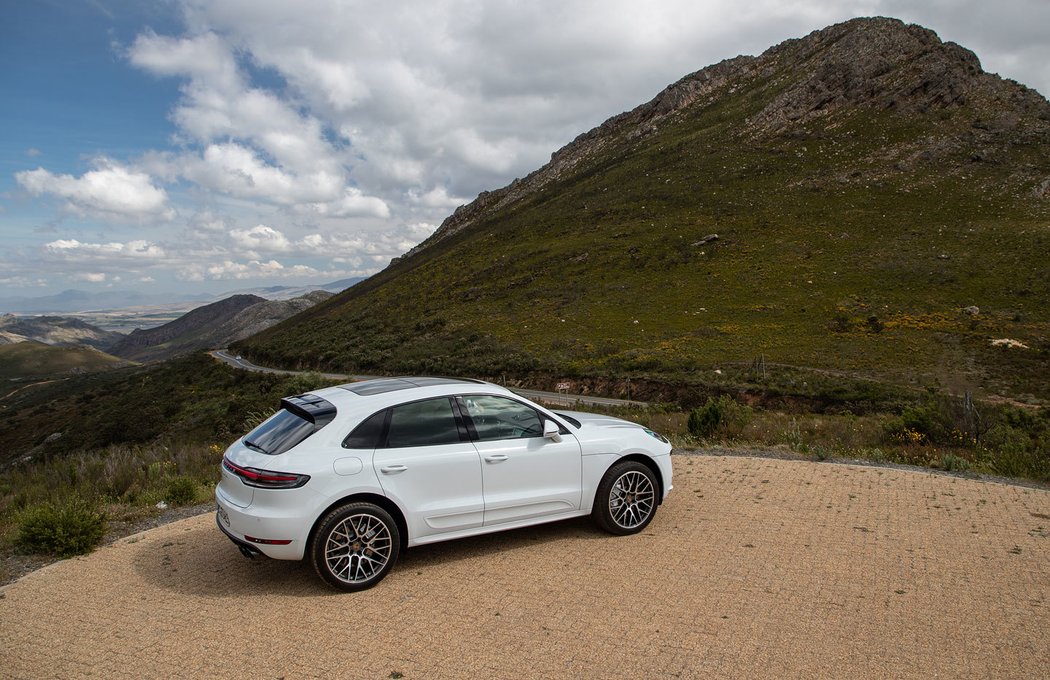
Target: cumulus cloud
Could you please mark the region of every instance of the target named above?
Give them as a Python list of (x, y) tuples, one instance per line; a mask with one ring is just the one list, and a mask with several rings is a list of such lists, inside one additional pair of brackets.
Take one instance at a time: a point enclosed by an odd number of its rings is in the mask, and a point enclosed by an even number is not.
[(266, 252), (271, 253), (288, 252), (291, 248), (291, 244), (285, 235), (276, 229), (263, 225), (259, 225), (247, 230), (230, 230), (230, 236), (235, 245), (252, 253)]
[(154, 185), (150, 176), (146, 173), (129, 169), (111, 160), (103, 158), (95, 161), (96, 169), (89, 171), (78, 177), (66, 174), (56, 175), (42, 168), (16, 173), (15, 178), (20, 186), (34, 196), (53, 195), (63, 199), (68, 210), (80, 215), (131, 220), (156, 219), (170, 219), (175, 214), (168, 204), (168, 197), (165, 190)]
[(319, 270), (308, 265), (298, 264), (286, 266), (274, 259), (265, 261), (253, 260), (242, 262), (228, 260), (208, 265), (188, 265), (179, 270), (179, 278), (188, 281), (263, 279), (337, 277), (352, 275), (352, 273), (342, 270)]
[(44, 259), (58, 259), (69, 262), (107, 262), (115, 264), (133, 262), (139, 263), (162, 260), (168, 256), (162, 247), (144, 240), (135, 240), (123, 243), (119, 242), (101, 243), (83, 243), (75, 239), (61, 239), (47, 243), (43, 247)]
[(422, 193), (416, 190), (410, 190), (408, 195), (411, 202), (434, 208), (453, 209), (468, 202), (468, 199), (458, 197), (450, 196), (445, 187), (436, 187), (425, 193)]

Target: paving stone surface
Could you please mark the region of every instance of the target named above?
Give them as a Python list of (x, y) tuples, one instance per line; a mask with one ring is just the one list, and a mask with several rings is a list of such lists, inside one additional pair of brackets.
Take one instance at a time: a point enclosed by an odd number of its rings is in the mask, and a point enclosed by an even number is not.
[(14, 677), (496, 678), (643, 677), (817, 678), (868, 677), (1050, 677), (1050, 492), (912, 471), (754, 458), (676, 456), (675, 490), (644, 534), (620, 539), (600, 533), (585, 519), (409, 550), (387, 579), (371, 591), (346, 595), (325, 588), (306, 564), (244, 559), (216, 528), (209, 513), (121, 540), (88, 556), (55, 564), (4, 588), (0, 602), (0, 675)]

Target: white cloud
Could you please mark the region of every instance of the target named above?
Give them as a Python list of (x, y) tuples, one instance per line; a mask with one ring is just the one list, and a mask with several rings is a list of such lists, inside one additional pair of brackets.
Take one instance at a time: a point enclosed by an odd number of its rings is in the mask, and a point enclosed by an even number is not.
[(159, 75), (188, 77), (203, 80), (216, 87), (231, 91), (239, 89), (242, 83), (233, 53), (226, 41), (214, 33), (206, 33), (186, 38), (176, 38), (157, 35), (150, 30), (138, 36), (128, 51), (128, 59), (135, 65)]
[(245, 262), (227, 260), (209, 265), (187, 265), (180, 270), (179, 277), (188, 281), (261, 279), (317, 277), (324, 276), (332, 278), (349, 275), (345, 270), (330, 270), (322, 271), (308, 265), (296, 264), (287, 266), (273, 259), (262, 261), (256, 259)]
[(128, 169), (109, 159), (102, 158), (95, 161), (96, 169), (87, 172), (78, 178), (68, 174), (56, 175), (42, 168), (16, 173), (15, 178), (20, 186), (34, 196), (54, 195), (65, 200), (66, 207), (71, 211), (81, 215), (130, 220), (157, 219), (171, 219), (175, 213), (168, 205), (168, 196), (164, 189), (156, 187), (148, 174)]
[(159, 261), (164, 259), (167, 254), (162, 247), (144, 240), (135, 240), (123, 243), (119, 242), (101, 243), (83, 243), (75, 239), (60, 239), (43, 245), (44, 259), (58, 259), (69, 262), (107, 262), (115, 264), (121, 263)]
[(291, 244), (283, 233), (270, 227), (261, 224), (247, 230), (232, 230), (229, 234), (235, 246), (239, 247), (253, 253), (265, 252), (270, 253), (277, 253), (288, 252), (291, 248)]
[(74, 275), (73, 277), (75, 280), (93, 283), (97, 283), (104, 282), (108, 276), (104, 273), (100, 272), (83, 272)]
[(363, 195), (361, 191), (353, 187), (347, 187), (341, 197), (326, 203), (314, 203), (306, 206), (307, 211), (316, 213), (321, 216), (335, 218), (362, 217), (373, 217), (385, 219), (391, 216), (390, 207), (381, 199), (376, 197)]
[(413, 190), (409, 190), (409, 197), (412, 202), (433, 208), (453, 209), (470, 201), (464, 198), (449, 196), (447, 189), (444, 187), (436, 187), (425, 193)]

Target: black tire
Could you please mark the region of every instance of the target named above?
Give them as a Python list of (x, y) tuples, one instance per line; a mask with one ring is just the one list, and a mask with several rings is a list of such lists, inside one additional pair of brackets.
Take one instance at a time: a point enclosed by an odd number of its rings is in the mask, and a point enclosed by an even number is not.
[(659, 486), (653, 471), (645, 465), (636, 461), (624, 461), (615, 464), (608, 470), (599, 485), (592, 510), (592, 517), (599, 527), (612, 534), (619, 535), (635, 534), (643, 530), (651, 521), (655, 514), (658, 503)]
[(387, 511), (373, 503), (357, 502), (334, 508), (320, 520), (309, 551), (312, 564), (318, 575), (332, 587), (346, 591), (358, 591), (372, 587), (386, 576), (398, 558), (401, 539), (397, 523)]

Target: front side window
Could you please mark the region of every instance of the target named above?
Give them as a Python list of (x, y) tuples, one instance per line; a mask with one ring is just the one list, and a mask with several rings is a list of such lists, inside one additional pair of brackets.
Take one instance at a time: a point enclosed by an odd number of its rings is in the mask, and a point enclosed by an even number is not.
[(534, 437), (540, 437), (543, 433), (542, 422), (538, 413), (530, 407), (505, 397), (482, 395), (462, 396), (462, 401), (473, 423), (480, 441)]
[(387, 448), (396, 448), (457, 443), (461, 441), (459, 429), (450, 401), (446, 396), (392, 407), (391, 411), (387, 444)]

